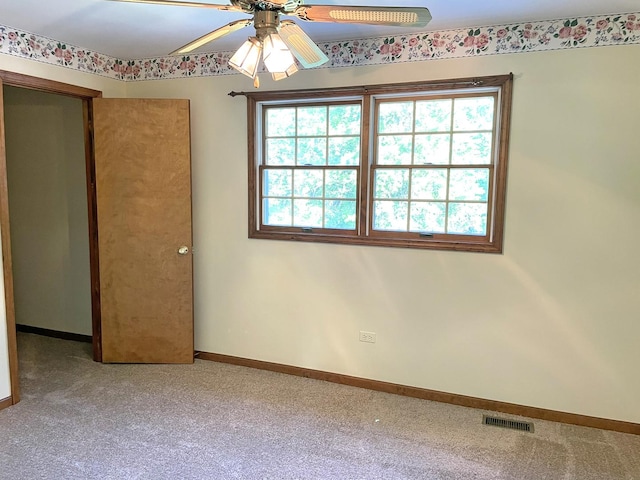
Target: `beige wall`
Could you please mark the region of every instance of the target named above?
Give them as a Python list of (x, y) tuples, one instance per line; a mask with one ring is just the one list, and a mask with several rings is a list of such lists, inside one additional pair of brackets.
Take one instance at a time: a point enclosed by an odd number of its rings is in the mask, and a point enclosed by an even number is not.
[[(626, 46), (302, 72), (276, 87), (301, 88), (449, 78), (512, 72), (516, 75), (504, 255), (435, 252), (371, 247), (306, 244), (247, 239), (246, 170), (246, 112), (244, 99), (227, 97), (229, 90), (252, 90), (249, 79), (233, 76), (121, 84), (129, 96), (190, 98), (192, 102), (192, 140), (194, 209), (196, 349), (289, 364), (508, 402), (640, 423), (637, 340), (640, 336), (640, 271), (635, 239), (640, 235), (639, 136), (636, 131), (640, 120), (640, 46)], [(358, 343), (358, 330), (377, 331), (377, 344)], [(121, 96), (121, 86), (109, 83), (104, 96)], [(68, 73), (85, 87), (86, 75)], [(61, 69), (45, 66), (59, 80)], [(38, 70), (25, 62), (19, 65), (22, 70)], [(262, 88), (275, 87), (266, 80)]]
[[(435, 252), (387, 248), (310, 244), (247, 239), (246, 103), (243, 97), (227, 97), (230, 90), (252, 90), (250, 79), (238, 76), (127, 83), (127, 96), (191, 98), (192, 118), (196, 349), (334, 372), (513, 403), (640, 423), (638, 370), (640, 327), (640, 265), (636, 242), (640, 235), (639, 136), (640, 112), (640, 45), (339, 69), (304, 71), (276, 86), (283, 88), (303, 88), (451, 78), (514, 72), (515, 85), (504, 255)], [(377, 332), (377, 344), (359, 343), (358, 330)], [(262, 88), (274, 88), (274, 83), (265, 81)]]
[[(97, 76), (77, 72), (67, 69), (0, 54), (0, 69), (22, 74), (40, 77), (102, 91), (106, 97), (121, 97), (125, 95), (125, 83)], [(4, 286), (0, 283), (0, 321), (0, 400), (10, 395), (10, 383), (8, 365), (8, 350), (6, 344), (6, 318), (4, 304)]]
[(21, 88), (4, 87), (6, 157), (8, 182), (16, 323), (59, 331), (90, 335), (92, 331), (86, 174), (82, 101), (75, 98), (44, 93)]

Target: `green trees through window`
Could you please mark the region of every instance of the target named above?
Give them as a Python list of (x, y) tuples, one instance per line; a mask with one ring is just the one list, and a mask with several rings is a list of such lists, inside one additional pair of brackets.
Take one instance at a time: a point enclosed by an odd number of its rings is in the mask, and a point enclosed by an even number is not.
[(447, 82), (408, 84), (302, 92), (274, 92), (271, 100), (269, 92), (248, 96), (251, 111), (249, 131), (258, 133), (249, 143), (256, 146), (250, 152), (250, 237), (494, 252), (502, 251), (508, 132), (511, 97), (511, 75), (495, 77)]
[(264, 225), (332, 229), (356, 230), (358, 167), (360, 163), (361, 125), (361, 104), (356, 104), (283, 107), (265, 107), (265, 160), (261, 177), (263, 182), (262, 221)]
[(447, 99), (400, 101), (380, 101), (377, 106), (377, 150), (374, 156), (373, 230), (418, 232), (428, 234), (452, 234), (485, 236), (488, 228), (487, 219), (489, 203), (489, 182), (493, 160), (493, 135), (496, 95), (480, 94), (476, 96), (451, 97)]

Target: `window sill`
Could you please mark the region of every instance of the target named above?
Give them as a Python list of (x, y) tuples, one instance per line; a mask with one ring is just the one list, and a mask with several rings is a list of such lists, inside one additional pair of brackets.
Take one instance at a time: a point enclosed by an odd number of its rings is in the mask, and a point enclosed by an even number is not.
[(349, 235), (326, 235), (313, 233), (269, 232), (255, 230), (249, 232), (249, 238), (270, 240), (293, 241), (315, 243), (323, 243), (402, 248), (409, 248), (430, 250), (453, 251), (502, 254), (502, 243), (495, 240), (491, 242), (483, 241), (458, 241), (431, 239), (409, 239), (368, 237)]

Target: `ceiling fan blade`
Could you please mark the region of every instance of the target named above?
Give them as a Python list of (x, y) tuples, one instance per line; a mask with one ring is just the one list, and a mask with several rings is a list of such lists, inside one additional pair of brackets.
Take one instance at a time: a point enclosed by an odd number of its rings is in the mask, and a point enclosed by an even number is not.
[(228, 34), (250, 25), (253, 23), (253, 19), (245, 19), (243, 20), (235, 21), (204, 35), (201, 37), (187, 44), (171, 53), (169, 55), (176, 55), (188, 53), (205, 44), (222, 37)]
[(129, 3), (152, 4), (159, 5), (180, 6), (207, 8), (226, 11), (243, 11), (242, 9), (234, 5), (221, 5), (198, 2), (171, 0), (107, 0), (110, 1)]
[(306, 68), (311, 68), (316, 67), (325, 63), (330, 59), (323, 53), (311, 38), (294, 22), (289, 20), (285, 20), (280, 23), (281, 27), (279, 33), (282, 39), (302, 65)]
[(428, 9), (424, 7), (384, 7), (350, 6), (309, 5), (299, 7), (288, 15), (295, 15), (304, 20), (322, 22), (349, 23), (356, 23), (376, 25), (405, 26), (425, 27), (432, 18)]

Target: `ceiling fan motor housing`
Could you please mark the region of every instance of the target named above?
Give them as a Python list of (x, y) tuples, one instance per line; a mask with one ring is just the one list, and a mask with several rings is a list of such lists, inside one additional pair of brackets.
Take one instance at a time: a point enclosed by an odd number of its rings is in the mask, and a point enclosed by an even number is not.
[(266, 36), (272, 33), (277, 33), (280, 22), (279, 17), (279, 12), (272, 10), (256, 10), (254, 16), (254, 25), (257, 38), (261, 40)]

